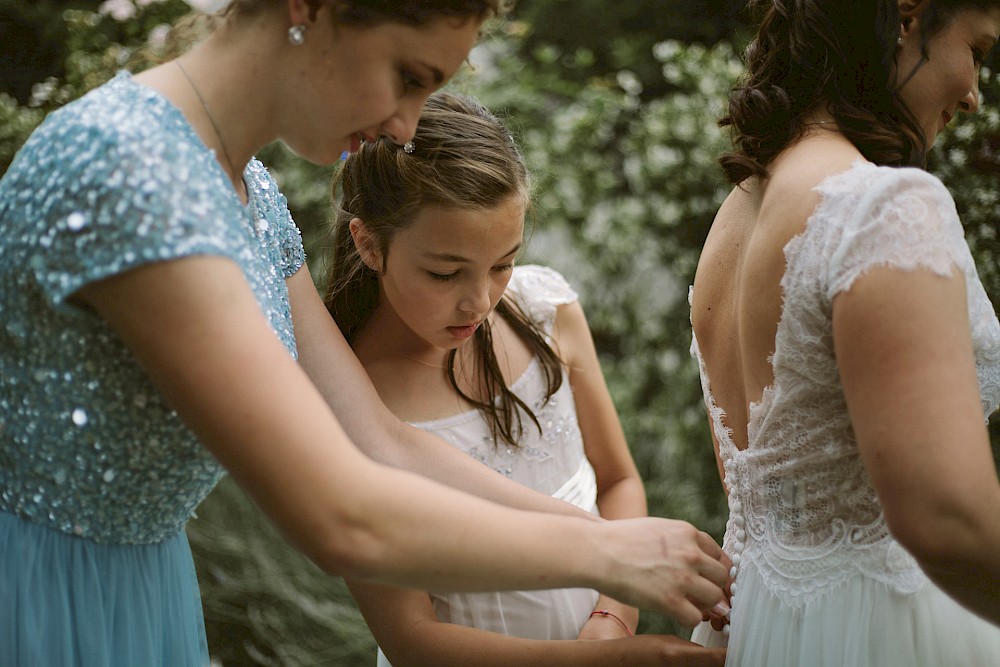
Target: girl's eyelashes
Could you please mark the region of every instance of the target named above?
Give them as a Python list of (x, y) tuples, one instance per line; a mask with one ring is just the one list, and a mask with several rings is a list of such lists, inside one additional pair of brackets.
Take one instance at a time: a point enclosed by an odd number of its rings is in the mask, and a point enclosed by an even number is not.
[(996, 41), (992, 41), (988, 42), (980, 42), (972, 46), (973, 56), (974, 62), (978, 65), (983, 65), (990, 57), (996, 45)]
[(401, 77), (404, 91), (410, 92), (424, 89), (426, 86), (421, 78), (410, 70), (403, 69), (401, 72)]
[[(428, 274), (433, 280), (444, 281), (454, 280), (459, 275), (459, 271), (445, 274), (431, 271), (427, 271)], [(504, 273), (510, 271), (514, 268), (514, 262), (504, 264), (492, 267), (491, 272), (498, 273)]]

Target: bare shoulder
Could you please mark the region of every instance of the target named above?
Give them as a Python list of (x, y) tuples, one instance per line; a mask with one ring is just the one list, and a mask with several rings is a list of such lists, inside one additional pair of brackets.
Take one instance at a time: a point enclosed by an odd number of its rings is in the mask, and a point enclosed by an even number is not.
[(824, 180), (848, 170), (857, 162), (865, 159), (855, 146), (839, 135), (813, 135), (800, 140), (781, 153), (770, 165), (770, 177), (762, 183), (761, 202), (761, 219), (773, 221), (775, 225), (802, 228), (821, 199), (816, 189)]
[(715, 262), (731, 262), (733, 249), (741, 247), (749, 232), (788, 238), (801, 230), (819, 202), (820, 195), (816, 191), (816, 187), (829, 177), (848, 170), (856, 161), (864, 159), (854, 146), (838, 135), (811, 135), (793, 144), (775, 158), (768, 167), (769, 174), (767, 178), (752, 177), (735, 187), (721, 206), (714, 220), (703, 251), (703, 257)]
[(582, 355), (588, 354), (593, 348), (592, 336), (586, 316), (579, 300), (557, 306), (555, 322), (552, 332), (552, 339), (563, 361), (570, 366), (579, 365)]
[(759, 333), (762, 349), (773, 343), (773, 324), (780, 314), (781, 302), (780, 283), (785, 267), (784, 250), (790, 240), (803, 231), (820, 200), (816, 187), (829, 177), (848, 170), (863, 157), (851, 143), (839, 135), (825, 131), (811, 134), (789, 146), (768, 165), (769, 174), (766, 178), (752, 177), (735, 187), (719, 209), (703, 249), (696, 272), (692, 300), (692, 319), (703, 353), (712, 349), (713, 331), (732, 331), (738, 320), (771, 323), (770, 328), (762, 327)]

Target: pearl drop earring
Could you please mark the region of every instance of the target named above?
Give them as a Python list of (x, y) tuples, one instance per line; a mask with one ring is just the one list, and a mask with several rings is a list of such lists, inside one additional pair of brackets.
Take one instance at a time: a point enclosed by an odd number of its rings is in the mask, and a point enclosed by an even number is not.
[(302, 24), (291, 26), (288, 31), (288, 40), (291, 45), (295, 46), (299, 46), (303, 44), (305, 40), (305, 35), (306, 27)]

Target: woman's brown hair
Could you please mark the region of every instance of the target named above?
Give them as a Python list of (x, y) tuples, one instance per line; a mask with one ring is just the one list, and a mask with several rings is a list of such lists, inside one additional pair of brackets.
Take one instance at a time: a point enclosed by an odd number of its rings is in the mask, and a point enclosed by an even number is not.
[[(730, 94), (728, 112), (719, 125), (733, 127), (734, 150), (721, 156), (720, 162), (730, 182), (739, 183), (751, 176), (767, 177), (770, 161), (804, 132), (807, 116), (820, 106), (830, 113), (842, 133), (874, 164), (898, 166), (923, 166), (929, 146), (916, 121), (898, 95), (900, 88), (915, 72), (898, 72), (894, 61), (902, 21), (897, 0), (757, 0), (751, 3), (759, 17), (757, 34), (745, 51), (746, 73)], [(961, 8), (997, 6), (997, 0), (931, 0), (923, 11), (920, 36), (926, 62), (926, 44)]]
[[(512, 8), (516, 0), (307, 0), (311, 19), (315, 20), (318, 10), (324, 6), (330, 7), (333, 20), (338, 24), (358, 28), (370, 27), (385, 23), (399, 23), (415, 26), (421, 25), (436, 18), (449, 17), (482, 21), (506, 15)], [(178, 56), (214, 30), (227, 19), (256, 16), (266, 11), (275, 11), (283, 4), (278, 0), (231, 0), (215, 13), (191, 12), (180, 19), (172, 27), (165, 46), (155, 51), (148, 49), (141, 56), (150, 62), (162, 62)]]
[[(393, 22), (419, 26), (437, 17), (448, 17), (486, 19), (506, 13), (513, 4), (512, 0), (307, 0), (313, 21), (320, 7), (327, 6), (331, 8), (334, 19), (340, 24), (360, 27), (371, 26), (387, 22)], [(251, 14), (278, 4), (275, 0), (230, 0), (221, 13), (242, 13)]]

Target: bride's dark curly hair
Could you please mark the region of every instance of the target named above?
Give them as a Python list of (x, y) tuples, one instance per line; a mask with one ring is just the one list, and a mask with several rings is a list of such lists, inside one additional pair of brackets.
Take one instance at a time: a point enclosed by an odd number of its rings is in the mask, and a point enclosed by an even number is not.
[[(767, 164), (802, 133), (806, 115), (824, 105), (842, 132), (868, 160), (878, 165), (923, 166), (929, 146), (914, 118), (897, 93), (914, 72), (897, 72), (895, 56), (902, 21), (897, 0), (751, 0), (751, 7), (758, 16), (758, 32), (745, 51), (746, 73), (729, 96), (728, 114), (719, 121), (721, 126), (732, 126), (734, 150), (719, 157), (728, 180), (735, 185), (752, 176), (767, 177)], [(959, 10), (965, 7), (985, 8), (1000, 5), (1000, 0), (931, 0), (921, 15), (920, 32), (925, 63), (928, 39), (946, 26)]]

